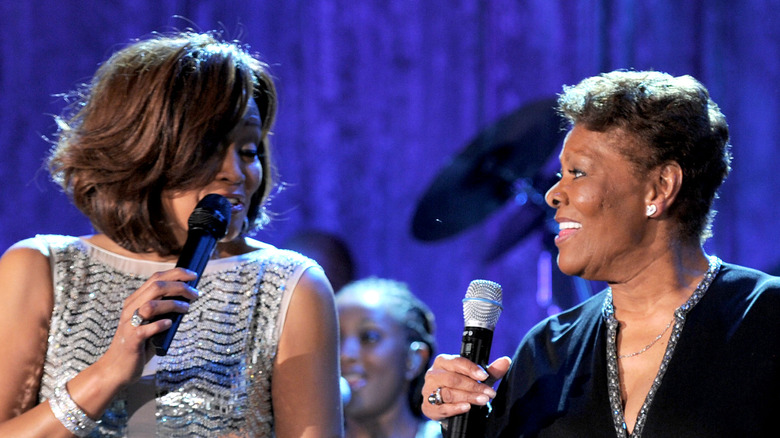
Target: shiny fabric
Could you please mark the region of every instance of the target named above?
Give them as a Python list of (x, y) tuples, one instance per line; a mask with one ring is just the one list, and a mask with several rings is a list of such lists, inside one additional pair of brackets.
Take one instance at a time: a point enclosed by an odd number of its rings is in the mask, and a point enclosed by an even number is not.
[[(184, 316), (167, 355), (160, 358), (156, 376), (157, 396), (156, 400), (157, 436), (176, 437), (209, 437), (231, 433), (237, 436), (273, 436), (273, 416), (270, 388), (273, 362), (277, 349), (281, 300), (290, 277), (301, 273), (315, 262), (297, 253), (270, 247), (237, 257), (217, 260), (218, 269), (206, 269), (199, 283), (200, 298), (192, 303), (189, 313)], [(104, 261), (107, 254), (72, 236), (37, 236), (48, 243), (54, 277), (55, 299), (40, 398), (44, 400), (51, 396), (54, 385), (58, 379), (71, 377), (95, 361), (108, 347), (115, 331), (124, 299), (145, 281), (149, 276), (120, 270)], [(90, 436), (119, 437), (127, 435), (127, 394), (119, 394), (106, 411), (97, 430)]]
[[(780, 279), (751, 269), (724, 263), (708, 290), (687, 314), (681, 331), (675, 330), (676, 344), (662, 379), (647, 409), (641, 438), (674, 437), (773, 437), (779, 435), (775, 420), (780, 391)], [(608, 376), (608, 326), (602, 310), (607, 292), (603, 291), (575, 308), (547, 319), (535, 327), (520, 344), (510, 371), (501, 384), (488, 421), (487, 437), (613, 437), (617, 436), (610, 406)]]

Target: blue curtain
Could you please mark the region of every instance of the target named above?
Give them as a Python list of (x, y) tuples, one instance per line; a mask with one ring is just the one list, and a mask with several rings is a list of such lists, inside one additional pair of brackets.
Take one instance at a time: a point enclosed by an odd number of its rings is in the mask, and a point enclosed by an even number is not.
[[(416, 205), (438, 174), (481, 132), (501, 118), (536, 100), (554, 97), (561, 87), (602, 71), (623, 68), (663, 70), (676, 75), (691, 74), (706, 84), (730, 121), (735, 158), (732, 173), (718, 198), (715, 237), (707, 243), (707, 250), (728, 260), (772, 271), (780, 262), (780, 252), (773, 244), (780, 236), (776, 163), (780, 162), (780, 91), (780, 5), (778, 1), (602, 0), (425, 0), (288, 0), (284, 1), (162, 0), (66, 1), (32, 0), (0, 4), (0, 179), (0, 243), (3, 249), (20, 239), (39, 233), (90, 234), (90, 225), (51, 182), (42, 166), (55, 126), (51, 115), (60, 113), (65, 102), (56, 96), (84, 82), (112, 51), (134, 38), (171, 29), (223, 30), (225, 37), (241, 39), (271, 64), (280, 90), (281, 107), (273, 141), (279, 170), (286, 185), (270, 205), (278, 218), (257, 237), (279, 246), (301, 229), (321, 229), (343, 236), (353, 251), (359, 276), (377, 275), (407, 282), (437, 313), (442, 351), (457, 352), (462, 325), (460, 301), (470, 280), (484, 277), (504, 285), (505, 315), (497, 327), (494, 354), (510, 354), (526, 330), (550, 311), (581, 300), (595, 286), (555, 275), (554, 256), (546, 251), (547, 230), (534, 228), (521, 239), (515, 226), (529, 206), (508, 201), (483, 220), (452, 237), (432, 242), (418, 241), (410, 231)], [(508, 247), (490, 260), (485, 256), (503, 241)]]

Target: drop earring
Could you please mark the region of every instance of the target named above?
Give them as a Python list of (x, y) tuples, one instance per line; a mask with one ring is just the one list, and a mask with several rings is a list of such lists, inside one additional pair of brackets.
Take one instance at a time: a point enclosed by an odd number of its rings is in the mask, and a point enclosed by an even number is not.
[(657, 211), (657, 207), (653, 204), (650, 204), (646, 206), (646, 215), (649, 217), (653, 216), (656, 212)]

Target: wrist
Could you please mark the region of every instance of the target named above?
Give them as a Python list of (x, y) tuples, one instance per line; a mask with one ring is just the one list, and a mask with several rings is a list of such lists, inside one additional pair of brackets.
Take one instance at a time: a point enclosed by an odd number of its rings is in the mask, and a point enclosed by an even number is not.
[(115, 397), (126, 385), (117, 377), (115, 372), (111, 372), (111, 365), (101, 361), (101, 358), (75, 376), (71, 378), (67, 384), (67, 390), (73, 400), (89, 417), (94, 419), (100, 418), (105, 410)]
[(117, 371), (125, 369), (123, 364), (111, 357), (111, 353), (109, 352), (100, 357), (80, 374), (87, 374), (91, 383), (94, 388), (100, 388), (101, 392), (107, 392), (112, 394), (112, 396), (128, 386), (135, 380), (131, 377), (127, 377), (124, 373)]
[(98, 426), (99, 422), (92, 418), (73, 400), (68, 390), (67, 385), (69, 379), (63, 377), (56, 385), (54, 389), (53, 395), (49, 400), (49, 405), (54, 415), (66, 429), (78, 437), (86, 437)]

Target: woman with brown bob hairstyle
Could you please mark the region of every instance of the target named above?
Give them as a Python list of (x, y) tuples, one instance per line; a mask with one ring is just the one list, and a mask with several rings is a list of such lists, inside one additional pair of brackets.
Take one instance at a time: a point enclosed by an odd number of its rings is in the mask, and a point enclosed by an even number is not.
[[(279, 249), (247, 236), (269, 220), (264, 206), (275, 183), (268, 139), (277, 109), (276, 89), (266, 66), (238, 43), (219, 40), (216, 34), (183, 32), (168, 35), (156, 34), (118, 51), (100, 67), (91, 82), (75, 92), (68, 112), (58, 120), (60, 130), (48, 162), (54, 179), (92, 223), (97, 233), (87, 236), (39, 235), (13, 245), (0, 260), (0, 352), (5, 358), (0, 367), (0, 436), (234, 436), (335, 437), (342, 434), (336, 313), (331, 286), (317, 262), (292, 251)], [(219, 240), (196, 289), (188, 285), (198, 274), (176, 265), (188, 235), (188, 218), (208, 194), (219, 194), (229, 202), (230, 217), (225, 237)], [(167, 352), (154, 351), (152, 338), (172, 327), (171, 313), (184, 314)]]

